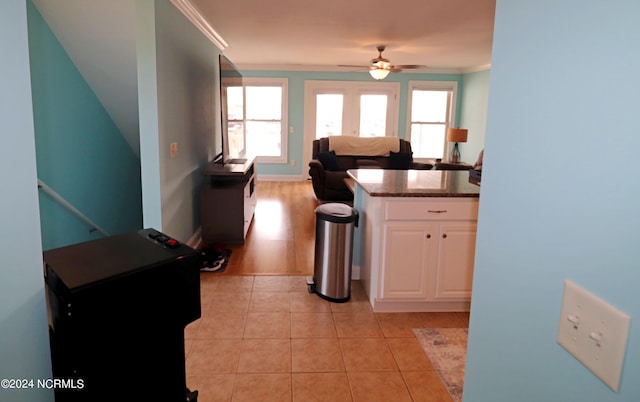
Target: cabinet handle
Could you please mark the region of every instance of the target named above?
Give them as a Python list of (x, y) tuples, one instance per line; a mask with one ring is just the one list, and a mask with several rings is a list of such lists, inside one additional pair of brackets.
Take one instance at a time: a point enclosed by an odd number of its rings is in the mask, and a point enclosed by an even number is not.
[(446, 213), (448, 211), (446, 210), (428, 210), (428, 213), (438, 213), (438, 214), (442, 213)]
[(442, 235), (443, 236), (441, 237), (446, 239), (447, 238), (447, 234), (446, 233)]
[(428, 233), (426, 236), (427, 239), (430, 239), (431, 237), (430, 233), (429, 235)]

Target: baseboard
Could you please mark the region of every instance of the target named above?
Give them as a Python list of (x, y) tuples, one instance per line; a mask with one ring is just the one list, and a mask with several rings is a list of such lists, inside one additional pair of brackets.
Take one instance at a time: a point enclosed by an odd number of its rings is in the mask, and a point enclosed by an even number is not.
[(354, 280), (360, 280), (360, 266), (352, 266), (352, 274), (351, 279)]
[(201, 227), (199, 227), (196, 231), (189, 239), (186, 244), (190, 247), (194, 249), (199, 249), (202, 244), (202, 234)]
[(260, 181), (302, 181), (306, 179), (301, 175), (262, 175), (258, 174), (257, 179)]

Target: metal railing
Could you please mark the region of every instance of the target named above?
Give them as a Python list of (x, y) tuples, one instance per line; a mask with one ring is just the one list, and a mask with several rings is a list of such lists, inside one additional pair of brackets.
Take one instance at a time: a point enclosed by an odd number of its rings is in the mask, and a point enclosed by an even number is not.
[(86, 223), (91, 227), (90, 232), (98, 231), (105, 236), (110, 236), (108, 232), (95, 223), (57, 193), (42, 181), (38, 178), (38, 188), (42, 189), (46, 193), (75, 215)]

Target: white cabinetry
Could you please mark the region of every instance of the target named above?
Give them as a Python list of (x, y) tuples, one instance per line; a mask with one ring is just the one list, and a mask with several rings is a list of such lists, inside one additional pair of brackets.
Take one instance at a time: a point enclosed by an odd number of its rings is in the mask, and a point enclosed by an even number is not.
[(362, 252), (370, 255), (362, 257), (361, 278), (375, 311), (468, 311), (470, 303), (475, 246), (478, 198), (468, 197), (370, 197), (366, 195), (364, 216), (367, 234), (363, 240)]
[(403, 223), (392, 222), (384, 224), (382, 275), (382, 290), (381, 299), (427, 299), (430, 294), (428, 287), (427, 268), (429, 260), (433, 253), (432, 226), (423, 224)]
[(435, 283), (433, 298), (437, 300), (470, 300), (471, 296), (476, 234), (476, 223), (461, 222), (444, 222), (439, 225), (438, 232), (438, 251), (436, 256), (434, 285)]

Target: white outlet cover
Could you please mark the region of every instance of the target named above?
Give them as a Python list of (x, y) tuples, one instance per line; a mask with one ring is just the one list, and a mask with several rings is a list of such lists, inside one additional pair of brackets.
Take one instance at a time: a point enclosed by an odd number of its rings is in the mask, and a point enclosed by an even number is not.
[(563, 298), (557, 342), (563, 347), (615, 392), (619, 391), (620, 381), (624, 360), (630, 323), (630, 316), (569, 280), (565, 280)]

